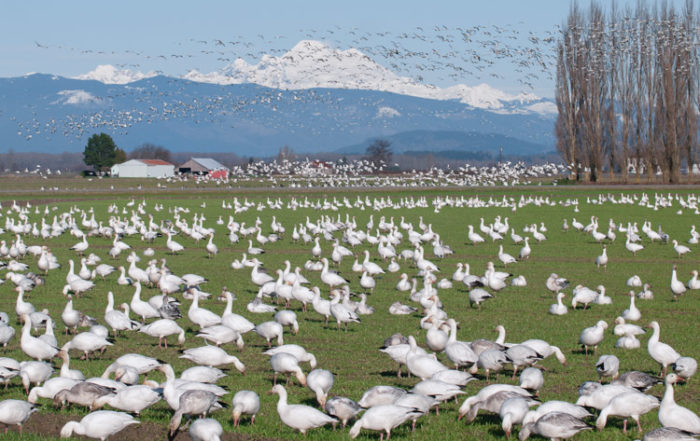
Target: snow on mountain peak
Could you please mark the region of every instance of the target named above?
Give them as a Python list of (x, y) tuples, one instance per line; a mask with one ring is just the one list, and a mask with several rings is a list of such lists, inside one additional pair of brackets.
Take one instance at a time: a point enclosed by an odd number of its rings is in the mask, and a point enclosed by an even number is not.
[[(533, 94), (512, 95), (485, 84), (470, 86), (459, 84), (445, 89), (428, 84), (419, 83), (410, 78), (400, 76), (381, 65), (356, 48), (351, 48), (344, 50), (333, 48), (322, 42), (314, 40), (301, 40), (282, 56), (263, 55), (255, 65), (239, 58), (218, 71), (207, 73), (191, 70), (181, 78), (191, 81), (224, 85), (250, 83), (277, 89), (292, 90), (319, 88), (374, 90), (429, 99), (446, 100), (457, 100), (472, 107), (499, 112), (517, 112), (533, 112), (547, 114), (552, 110), (541, 106), (523, 107), (541, 99)], [(82, 79), (93, 79), (110, 84), (123, 84), (155, 76), (155, 72), (146, 74), (125, 70), (120, 71), (109, 65), (105, 65), (77, 78)]]
[(138, 71), (132, 71), (128, 69), (120, 70), (111, 65), (98, 65), (94, 70), (82, 75), (74, 77), (75, 79), (86, 80), (95, 80), (107, 84), (126, 84), (144, 79), (153, 77), (158, 75), (154, 72), (143, 73)]

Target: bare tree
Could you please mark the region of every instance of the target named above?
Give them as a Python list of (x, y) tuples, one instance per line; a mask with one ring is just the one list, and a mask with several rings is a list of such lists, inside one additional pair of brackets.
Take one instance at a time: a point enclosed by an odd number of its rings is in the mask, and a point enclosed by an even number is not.
[(140, 146), (130, 151), (128, 155), (129, 159), (160, 159), (168, 162), (172, 162), (170, 150), (167, 149), (161, 146), (149, 143), (145, 143)]

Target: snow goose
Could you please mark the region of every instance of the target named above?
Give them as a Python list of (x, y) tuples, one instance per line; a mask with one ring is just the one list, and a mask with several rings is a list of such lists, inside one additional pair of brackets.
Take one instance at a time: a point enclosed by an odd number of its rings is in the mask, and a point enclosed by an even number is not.
[(560, 277), (555, 273), (551, 273), (547, 280), (545, 284), (548, 290), (552, 291), (554, 293), (558, 293), (564, 289), (569, 286), (569, 282), (567, 279)]
[(654, 296), (653, 297), (653, 293), (650, 288), (650, 284), (646, 283), (643, 287), (643, 290), (638, 293), (637, 296), (639, 299), (646, 300), (653, 300)]
[(563, 303), (562, 301), (565, 296), (565, 294), (561, 292), (560, 291), (557, 295), (557, 303), (555, 304), (550, 305), (549, 312), (550, 314), (555, 315), (563, 315), (567, 313), (568, 312), (567, 308)]
[(697, 435), (672, 427), (662, 427), (650, 431), (645, 434), (641, 441), (697, 441)]
[(676, 374), (683, 379), (687, 381), (696, 373), (697, 369), (697, 362), (694, 358), (690, 357), (680, 357), (674, 362), (673, 367)]
[(237, 342), (237, 346), (239, 350), (245, 346), (242, 338), (239, 333), (230, 328), (223, 325), (215, 325), (206, 328), (202, 328), (196, 336), (204, 339), (215, 344), (217, 346), (235, 341)]
[(172, 234), (170, 230), (168, 230), (167, 233), (167, 237), (166, 246), (170, 252), (170, 254), (176, 254), (179, 252), (184, 250), (184, 246), (183, 246), (179, 243), (173, 240), (172, 239)]
[(673, 296), (673, 300), (677, 300), (683, 293), (685, 293), (686, 289), (685, 285), (677, 278), (677, 269), (675, 264), (672, 270), (672, 274), (671, 281), (670, 285)]
[(546, 358), (554, 354), (557, 359), (562, 365), (566, 365), (566, 358), (562, 352), (559, 347), (551, 345), (547, 342), (543, 340), (537, 339), (530, 339), (522, 342), (521, 344), (531, 347), (533, 349), (544, 358)]
[(457, 325), (455, 320), (451, 319), (453, 321), (448, 321), (450, 328), (450, 334), (444, 350), (449, 360), (454, 364), (456, 369), (462, 366), (472, 365), (477, 362), (478, 358), (477, 354), (472, 349), (468, 343), (457, 340), (456, 331), (457, 333)]
[(223, 433), (223, 429), (221, 425), (217, 420), (209, 418), (202, 418), (193, 422), (189, 429), (189, 434), (193, 441), (220, 441), (221, 437)]
[(660, 364), (662, 368), (662, 374), (666, 376), (667, 367), (675, 362), (681, 356), (669, 345), (659, 341), (660, 329), (658, 322), (653, 321), (647, 326), (653, 329), (653, 333), (648, 342), (647, 348), (650, 356)]
[(40, 397), (52, 400), (57, 392), (67, 389), (70, 389), (80, 381), (62, 377), (52, 377), (44, 382), (42, 386), (36, 386), (30, 390), (27, 400), (31, 403), (36, 403)]
[[(457, 396), (466, 393), (461, 390), (461, 386), (451, 383), (435, 379), (432, 376), (431, 379), (421, 381), (414, 386), (411, 390), (411, 394), (405, 394), (395, 400), (394, 405), (404, 401), (402, 400), (409, 395), (416, 394), (429, 396), (438, 402), (447, 401)], [(443, 373), (448, 371), (439, 371)]]
[(160, 317), (159, 311), (155, 308), (148, 302), (143, 301), (140, 297), (141, 291), (141, 283), (137, 281), (136, 283), (135, 290), (130, 303), (131, 309), (136, 315), (141, 316), (142, 320), (142, 324), (144, 324), (147, 318), (156, 318)]
[(126, 276), (126, 272), (125, 267), (121, 266), (118, 268), (120, 272), (120, 275), (117, 280), (117, 284), (120, 285), (130, 285), (134, 282), (133, 281), (132, 279)]
[(366, 411), (360, 419), (358, 419), (350, 430), (349, 434), (352, 439), (356, 438), (362, 429), (365, 429), (386, 432), (387, 436), (387, 440), (390, 438), (392, 429), (415, 417), (421, 416), (423, 413), (419, 412), (412, 408), (390, 404), (385, 404), (372, 407)]
[(366, 271), (370, 276), (374, 276), (380, 274), (384, 274), (385, 272), (380, 266), (375, 263), (369, 261), (369, 256), (370, 254), (368, 250), (365, 250), (364, 253), (365, 257), (362, 265), (363, 271)]
[(529, 405), (527, 400), (520, 396), (514, 396), (505, 400), (502, 404), (499, 410), (499, 415), (502, 422), (501, 426), (507, 438), (510, 438), (513, 425), (522, 423), (523, 419), (529, 410)]
[(57, 354), (62, 360), (62, 365), (60, 369), (60, 376), (65, 378), (69, 378), (81, 381), (86, 379), (83, 373), (78, 370), (70, 369), (70, 358), (68, 353), (69, 343), (66, 343), (62, 349)]
[(541, 370), (537, 368), (532, 367), (528, 367), (521, 372), (519, 380), (519, 386), (527, 390), (533, 391), (536, 396), (537, 393), (544, 383), (544, 378)]
[(104, 337), (91, 332), (83, 332), (74, 336), (72, 340), (68, 342), (63, 346), (63, 350), (67, 351), (70, 349), (74, 349), (83, 352), (81, 359), (89, 360), (89, 353), (99, 350), (102, 351), (108, 346), (113, 345)]
[(26, 393), (29, 394), (29, 386), (32, 384), (39, 385), (48, 379), (53, 374), (53, 369), (51, 365), (47, 363), (39, 361), (22, 361), (19, 365), (19, 376), (20, 376)]
[(276, 384), (278, 373), (286, 374), (287, 378), (287, 386), (289, 383), (290, 375), (294, 374), (298, 381), (303, 385), (307, 384), (306, 376), (305, 375), (299, 366), (299, 360), (291, 354), (284, 352), (280, 352), (271, 356), (269, 361), (274, 373), (273, 380), (273, 384)]
[(579, 339), (579, 344), (584, 345), (585, 354), (588, 355), (588, 348), (592, 346), (594, 349), (594, 354), (597, 350), (597, 347), (602, 341), (604, 337), (604, 332), (608, 327), (607, 323), (603, 320), (599, 320), (594, 326), (586, 328), (581, 332)]
[(663, 427), (672, 427), (683, 430), (690, 433), (696, 434), (700, 434), (700, 417), (690, 410), (677, 404), (674, 399), (674, 391), (673, 386), (680, 378), (676, 374), (672, 373), (665, 376), (665, 385), (666, 389), (659, 409), (659, 420)]
[(656, 377), (643, 372), (635, 371), (629, 371), (620, 375), (617, 379), (612, 381), (611, 384), (623, 385), (629, 387), (636, 389), (642, 392), (645, 392), (652, 387), (661, 381)]
[(387, 404), (391, 404), (408, 392), (406, 390), (392, 386), (379, 385), (372, 387), (366, 391), (357, 403), (360, 406), (364, 408), (370, 408), (378, 405)]
[(238, 371), (245, 375), (245, 365), (236, 357), (228, 354), (221, 348), (214, 346), (204, 346), (185, 350), (179, 358), (187, 359), (197, 364), (212, 367), (232, 363)]
[(40, 361), (52, 359), (58, 352), (58, 348), (38, 338), (31, 336), (31, 321), (28, 315), (24, 314), (21, 317), (24, 321), (20, 342), (20, 347), (24, 353), (30, 357)]
[(180, 377), (183, 380), (205, 383), (215, 383), (227, 376), (224, 372), (217, 368), (205, 366), (194, 366), (183, 371)]
[(406, 365), (410, 373), (424, 380), (428, 379), (436, 372), (444, 370), (448, 370), (449, 368), (430, 355), (425, 355), (418, 352), (417, 345), (414, 336), (410, 336), (408, 337), (410, 349), (406, 355)]
[(270, 392), (271, 393), (279, 395), (277, 410), (281, 421), (286, 425), (300, 432), (305, 435), (307, 430), (323, 426), (327, 424), (337, 422), (337, 420), (312, 407), (304, 405), (291, 405), (287, 403), (287, 392), (282, 385), (274, 385)]
[[(490, 373), (492, 372), (499, 373), (509, 361), (506, 355), (502, 350), (496, 349), (487, 349), (479, 354), (479, 357), (476, 364), (476, 367), (485, 371), (487, 384), (489, 383)], [(473, 368), (472, 368), (472, 374), (477, 371)]]
[(610, 297), (605, 295), (605, 287), (602, 285), (598, 285), (597, 289), (599, 293), (597, 295), (595, 300), (594, 301), (595, 304), (605, 305), (612, 304), (612, 300)]
[(604, 267), (605, 271), (607, 271), (607, 265), (608, 261), (607, 250), (606, 245), (603, 245), (603, 250), (601, 255), (597, 256), (595, 262), (598, 269), (602, 266)]
[(255, 326), (254, 330), (257, 334), (266, 339), (268, 347), (271, 347), (271, 340), (276, 338), (278, 346), (284, 345), (283, 334), (283, 329), (282, 325), (275, 321), (268, 321), (259, 324)]
[(240, 424), (241, 415), (251, 415), (251, 425), (254, 424), (255, 417), (260, 408), (260, 398), (256, 392), (248, 390), (241, 390), (235, 394), (232, 400), (233, 410), (232, 409), (233, 421), (233, 426), (237, 428)]
[(252, 240), (249, 240), (249, 246), (247, 249), (247, 253), (251, 255), (260, 255), (265, 253), (265, 250), (261, 248), (253, 246)]
[(199, 295), (196, 290), (192, 302), (188, 311), (188, 318), (194, 323), (200, 326), (200, 328), (205, 328), (211, 326), (220, 324), (222, 320), (220, 316), (204, 308), (199, 307)]
[[(426, 344), (432, 351), (437, 352), (441, 352), (444, 350), (449, 338), (448, 333), (447, 333), (441, 329), (438, 322), (432, 321), (432, 327), (427, 330), (426, 337)], [(447, 324), (451, 326), (449, 320)], [(456, 327), (456, 321), (455, 324)]]
[(335, 396), (326, 401), (324, 409), (328, 414), (340, 420), (344, 428), (346, 426), (348, 421), (354, 418), (362, 411), (362, 407), (354, 401), (348, 398), (339, 396)]
[(178, 343), (181, 347), (185, 341), (185, 332), (174, 320), (168, 319), (161, 319), (141, 327), (139, 331), (152, 337), (157, 337), (159, 341), (158, 347), (161, 348), (164, 340), (165, 342), (165, 348), (167, 348), (167, 336), (178, 334)]
[(700, 290), (700, 279), (698, 279), (698, 272), (697, 270), (693, 270), (692, 272), (691, 270), (692, 278), (688, 281), (687, 285), (688, 289), (695, 290)]
[(587, 307), (587, 306), (595, 301), (598, 295), (598, 292), (579, 284), (572, 291), (573, 295), (571, 303), (574, 310), (576, 307), (581, 302), (584, 306), (584, 311)]
[(540, 417), (546, 414), (554, 412), (560, 412), (567, 413), (577, 418), (582, 419), (590, 417), (591, 413), (587, 411), (584, 407), (563, 401), (551, 400), (542, 404), (536, 409), (527, 412), (523, 419), (522, 423), (523, 425), (536, 422)]
[(619, 359), (614, 355), (601, 355), (598, 360), (595, 367), (599, 377), (602, 379), (604, 377), (612, 377), (612, 380), (614, 380), (618, 377), (619, 365)]
[(327, 400), (328, 393), (334, 383), (334, 377), (331, 372), (323, 369), (313, 369), (308, 375), (306, 379), (307, 383), (307, 387), (315, 393), (317, 401), (322, 408), (325, 408), (325, 404)]
[(160, 401), (162, 396), (159, 391), (146, 385), (129, 386), (120, 390), (113, 396), (106, 396), (103, 401), (110, 406), (116, 409), (134, 413), (138, 416), (141, 411), (155, 404)]
[(97, 411), (89, 414), (82, 418), (80, 422), (70, 421), (63, 426), (59, 434), (63, 438), (71, 437), (73, 433), (93, 438), (97, 438), (103, 441), (110, 436), (122, 430), (128, 426), (140, 423), (130, 415), (122, 412), (108, 411)]
[(528, 260), (531, 253), (531, 248), (529, 244), (529, 237), (524, 238), (525, 243), (524, 245), (521, 249), (519, 253), (519, 259), (522, 260)]
[(641, 311), (636, 307), (635, 302), (635, 295), (634, 291), (630, 291), (628, 295), (630, 296), (630, 307), (624, 310), (622, 314), (622, 318), (627, 321), (636, 321), (641, 319)]
[(531, 366), (543, 358), (542, 356), (533, 349), (523, 344), (517, 344), (509, 347), (505, 352), (507, 358), (513, 366), (513, 379), (515, 379), (518, 369), (524, 366)]
[(632, 392), (637, 391), (633, 388), (619, 384), (610, 384), (602, 385), (597, 382), (586, 382), (581, 386), (579, 388), (579, 393), (580, 395), (575, 404), (581, 406), (590, 407), (595, 409), (602, 410), (609, 403), (611, 399), (618, 395), (628, 392)]
[(222, 407), (218, 402), (218, 398), (214, 393), (207, 391), (194, 389), (186, 391), (180, 395), (178, 408), (169, 422), (169, 438), (173, 439), (179, 428), (183, 415), (200, 415), (205, 418), (210, 411), (218, 409)]
[(474, 227), (470, 224), (468, 227), (468, 233), (467, 237), (470, 242), (474, 245), (478, 243), (483, 243), (484, 241), (483, 237), (474, 231)]
[[(499, 245), (498, 259), (502, 262), (504, 266), (507, 266), (507, 264), (512, 263), (517, 263), (517, 260), (513, 256), (509, 254), (504, 252), (503, 247), (502, 245)], [(521, 253), (522, 255), (522, 251), (521, 249)]]
[[(104, 319), (113, 330), (115, 337), (116, 337), (118, 331), (138, 329), (139, 324), (129, 319), (128, 314), (114, 309), (114, 299), (113, 294), (110, 290), (108, 293), (108, 302), (105, 311)], [(128, 311), (128, 305), (124, 303), (125, 304), (120, 305)]]
[(330, 303), (330, 313), (332, 317), (336, 320), (337, 324), (337, 330), (340, 331), (341, 323), (344, 323), (345, 327), (346, 333), (348, 329), (348, 323), (352, 322), (357, 323), (361, 322), (359, 316), (344, 305), (338, 302), (339, 298), (337, 297)]
[(638, 429), (641, 434), (642, 430), (639, 417), (660, 406), (657, 398), (637, 391), (620, 394), (616, 396), (602, 409), (596, 422), (596, 427), (601, 431), (605, 426), (609, 416), (619, 416), (624, 418), (623, 429), (623, 433), (627, 434), (627, 418), (632, 418), (637, 424)]
[(300, 362), (309, 362), (310, 367), (313, 369), (317, 366), (317, 361), (315, 357), (312, 353), (308, 352), (301, 346), (294, 344), (284, 344), (271, 349), (269, 349), (263, 354), (270, 356), (283, 352), (288, 353), (292, 355)]
[(113, 396), (115, 389), (87, 381), (76, 383), (71, 389), (59, 391), (54, 397), (54, 404), (56, 407), (60, 403), (62, 410), (66, 402), (82, 406), (87, 407), (92, 411), (102, 406), (104, 403), (100, 398), (108, 395)]
[(674, 250), (678, 255), (679, 259), (680, 258), (685, 254), (690, 252), (691, 250), (687, 246), (681, 245), (679, 244), (677, 240), (674, 239), (672, 242), (674, 246)]
[(493, 297), (494, 296), (482, 288), (475, 288), (470, 291), (468, 295), (470, 307), (473, 307), (474, 304), (476, 304), (479, 312), (481, 307), (481, 303)]
[(641, 278), (637, 275), (636, 274), (627, 279), (627, 283), (626, 281), (627, 286), (634, 287), (642, 287), (642, 282)]
[(23, 297), (25, 290), (20, 285), (15, 289), (18, 293), (16, 303), (15, 311), (18, 317), (20, 317), (23, 315), (30, 315), (36, 311), (35, 307), (31, 303), (24, 301)]
[(636, 256), (636, 252), (638, 252), (644, 248), (644, 246), (636, 243), (631, 242), (630, 236), (628, 233), (625, 246), (627, 250), (633, 253), (633, 256)]
[(585, 430), (589, 430), (593, 428), (581, 420), (567, 413), (557, 412), (552, 412), (542, 416), (534, 423), (525, 424), (521, 429), (519, 435), (519, 440), (524, 441), (528, 439), (532, 433), (537, 434), (545, 438), (558, 439), (565, 439), (570, 438), (579, 432)]
[(320, 275), (321, 281), (329, 286), (332, 291), (334, 286), (344, 285), (349, 283), (348, 281), (339, 275), (335, 272), (329, 271), (328, 266), (328, 259), (324, 257), (321, 259), (323, 263), (323, 268)]
[[(512, 396), (519, 395), (528, 399), (531, 395), (528, 391), (517, 386), (502, 384), (494, 384), (483, 387), (476, 395), (468, 397), (460, 406), (458, 412), (458, 420), (460, 420), (466, 415), (468, 415), (467, 420), (471, 421), (475, 418), (481, 404), (489, 400), (490, 397), (501, 392), (508, 392), (513, 394)], [(500, 404), (498, 409), (494, 411), (497, 412), (500, 408)]]

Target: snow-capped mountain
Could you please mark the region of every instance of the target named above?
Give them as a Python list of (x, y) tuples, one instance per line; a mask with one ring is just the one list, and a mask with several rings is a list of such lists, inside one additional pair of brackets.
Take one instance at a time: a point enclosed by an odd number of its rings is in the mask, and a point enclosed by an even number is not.
[[(225, 85), (250, 83), (281, 90), (298, 90), (320, 88), (381, 91), (422, 98), (441, 100), (456, 100), (473, 107), (503, 113), (555, 113), (556, 109), (553, 104), (532, 94), (511, 95), (484, 83), (474, 86), (460, 84), (447, 88), (442, 88), (417, 82), (410, 78), (400, 76), (376, 62), (357, 49), (338, 50), (315, 40), (302, 40), (280, 57), (264, 55), (257, 64), (251, 64), (240, 58), (218, 71), (203, 73), (193, 70), (184, 75), (184, 79), (198, 82)], [(154, 73), (142, 74), (138, 72), (121, 71), (111, 66), (99, 66), (96, 70), (76, 78), (81, 79), (92, 79), (108, 84), (123, 84), (154, 76)], [(527, 107), (533, 104), (542, 104), (534, 107)]]
[(158, 73), (152, 72), (144, 73), (127, 69), (120, 70), (111, 65), (98, 65), (94, 70), (82, 75), (78, 75), (75, 79), (86, 80), (94, 80), (106, 84), (126, 84), (141, 80), (143, 79), (155, 77)]

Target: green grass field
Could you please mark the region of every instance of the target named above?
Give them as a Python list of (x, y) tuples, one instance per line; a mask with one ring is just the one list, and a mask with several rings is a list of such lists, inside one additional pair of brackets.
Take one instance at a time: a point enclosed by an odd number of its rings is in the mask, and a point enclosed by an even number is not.
[[(688, 282), (691, 270), (700, 269), (700, 248), (690, 245), (692, 252), (679, 260), (671, 244), (650, 243), (642, 232), (644, 249), (635, 256), (625, 249), (624, 233), (618, 233), (616, 242), (608, 244), (608, 271), (597, 270), (593, 262), (603, 248), (588, 235), (560, 228), (564, 219), (586, 223), (596, 215), (604, 233), (611, 218), (619, 225), (648, 221), (682, 243), (687, 243), (691, 226), (700, 220), (690, 208), (677, 215), (680, 205), (675, 199), (671, 207), (654, 209), (636, 204), (599, 203), (598, 196), (640, 196), (646, 192), (653, 206), (656, 192), (667, 198), (669, 191), (540, 187), (404, 191), (295, 192), (289, 189), (198, 193), (187, 190), (160, 195), (157, 191), (138, 193), (136, 204), (145, 200), (145, 210), (157, 222), (173, 218), (173, 207), (182, 207), (181, 215), (191, 226), (195, 213), (205, 216), (204, 226), (216, 229), (215, 239), (220, 254), (209, 260), (203, 239), (199, 244), (180, 234), (176, 238), (186, 249), (176, 256), (166, 254), (165, 236), (150, 244), (136, 236), (123, 238), (143, 258), (138, 267), (146, 267), (142, 251), (151, 246), (176, 274), (197, 273), (210, 279), (201, 289), (216, 295), (224, 285), (238, 297), (233, 310), (257, 323), (273, 319), (271, 314), (251, 314), (245, 309), (258, 290), (250, 279), (250, 269), (234, 270), (229, 265), (249, 247), (246, 239), (230, 245), (226, 226), (215, 224), (220, 215), (226, 224), (229, 216), (250, 226), (260, 217), (263, 234), (269, 234), (273, 215), (287, 230), (281, 241), (266, 245), (260, 258), (271, 275), (289, 259), (294, 268), (311, 258), (311, 244), (291, 242), (293, 226), (325, 217), (336, 220), (354, 219), (362, 231), (372, 214), (376, 228), (381, 216), (398, 224), (402, 217), (417, 229), (421, 217), (455, 253), (442, 261), (432, 255), (432, 246), (425, 243), (426, 257), (441, 268), (437, 278), (450, 278), (458, 262), (469, 263), (473, 274), (482, 274), (488, 261), (503, 269), (497, 257), (499, 243), (514, 256), (522, 246), (513, 244), (508, 235), (504, 241), (473, 246), (465, 242), (469, 223), (478, 228), (480, 217), (490, 224), (496, 216), (506, 217), (519, 235), (525, 225), (545, 223), (547, 240), (539, 244), (531, 239), (531, 259), (508, 266), (508, 271), (527, 278), (527, 287), (508, 287), (484, 304), (480, 312), (470, 307), (463, 283), (438, 292), (445, 311), (459, 322), (458, 339), (495, 338), (494, 326), (501, 324), (507, 329), (506, 341), (515, 343), (537, 337), (561, 348), (569, 363), (562, 367), (553, 356), (539, 363), (547, 369), (540, 400), (577, 400), (577, 387), (586, 380), (597, 380), (594, 355), (585, 356), (577, 344), (580, 331), (602, 319), (611, 325), (597, 353), (618, 355), (622, 371), (637, 370), (658, 374), (660, 368), (645, 349), (649, 334), (641, 336), (642, 348), (635, 350), (616, 349), (612, 321), (629, 306), (627, 279), (636, 273), (653, 289), (655, 300), (638, 300), (642, 326), (655, 319), (661, 325), (661, 340), (673, 346), (680, 354), (699, 358), (700, 300), (697, 291), (689, 291), (677, 302), (671, 302), (670, 282), (672, 265), (677, 264), (681, 281)], [(322, 318), (311, 309), (304, 314), (298, 302), (291, 304), (301, 324), (298, 336), (285, 332), (285, 343), (298, 343), (317, 356), (319, 367), (335, 373), (335, 383), (329, 395), (343, 395), (358, 401), (367, 388), (382, 384), (410, 388), (420, 380), (413, 378), (397, 378), (395, 362), (378, 350), (385, 338), (396, 332), (414, 336), (425, 347), (425, 331), (419, 328), (420, 315), (392, 316), (387, 310), (394, 301), (411, 304), (407, 294), (394, 289), (402, 271), (413, 277), (419, 271), (408, 262), (400, 261), (401, 272), (384, 274), (366, 302), (377, 309), (344, 332), (323, 324)], [(233, 369), (219, 384), (231, 391), (223, 399), (229, 403), (234, 392), (243, 389), (257, 390), (262, 402), (254, 427), (246, 422), (233, 430), (230, 409), (214, 413), (226, 433), (235, 432), (254, 438), (329, 440), (348, 439), (347, 429), (334, 431), (330, 427), (312, 430), (304, 437), (282, 424), (275, 409), (276, 396), (266, 394), (273, 382), (264, 340), (253, 333), (245, 334), (245, 348), (239, 353), (233, 344), (223, 347), (248, 366), (245, 377)], [(127, 208), (128, 196), (66, 191), (49, 195), (5, 192), (0, 226), (7, 227), (6, 219), (20, 220), (17, 213), (10, 210), (12, 198), (31, 203), (27, 220), (40, 226), (42, 217), (48, 222), (70, 210), (79, 224), (81, 211), (94, 210), (95, 218), (107, 225), (109, 205), (115, 204), (122, 219), (131, 217), (136, 206)], [(486, 384), (482, 371), (477, 380), (465, 386), (466, 396), (441, 406), (439, 416), (432, 413), (421, 418), (414, 433), (407, 424), (394, 430), (391, 438), (443, 440), (470, 439), (489, 440), (504, 439), (498, 416), (481, 413), (470, 425), (456, 420), (458, 405)], [(47, 244), (63, 266), (49, 273), (44, 286), (39, 286), (26, 298), (39, 309), (47, 308), (56, 321), (59, 345), (67, 341), (60, 318), (66, 300), (61, 293), (69, 259), (80, 260), (69, 248), (79, 240), (68, 234), (45, 241), (30, 234), (22, 238), (27, 245)], [(173, 336), (168, 350), (157, 348), (157, 340), (134, 331), (118, 337), (105, 354), (87, 362), (72, 353), (71, 368), (79, 369), (87, 376), (99, 376), (114, 359), (124, 353), (138, 352), (170, 362), (178, 374), (194, 364), (180, 358)], [(554, 299), (543, 283), (552, 271), (588, 288), (604, 285), (613, 305), (593, 305), (589, 310), (571, 310), (571, 286), (566, 291), (569, 314), (553, 317), (547, 312)], [(130, 301), (134, 288), (116, 285), (117, 272), (75, 301), (73, 307), (102, 321), (109, 291), (114, 291), (116, 304)], [(435, 202), (463, 198), (528, 200), (529, 196), (548, 199), (554, 206), (531, 203), (517, 209), (493, 207), (476, 208), (445, 206), (436, 211)], [(0, 311), (6, 311), (18, 332), (4, 356), (27, 359), (19, 348), (19, 331), (14, 312), (16, 294), (10, 281), (0, 286)], [(611, 418), (603, 432), (587, 431), (574, 437), (579, 440), (625, 440), (639, 438), (635, 430), (624, 436), (621, 418)], [(700, 380), (693, 378), (688, 384), (676, 387), (676, 402), (696, 412), (700, 412)], [(162, 426), (161, 440), (172, 412), (164, 401), (143, 412), (139, 420)], [(107, 254), (112, 239), (91, 237), (89, 251), (101, 256), (105, 264), (125, 265), (126, 252), (113, 262)], [(316, 406), (313, 392), (293, 381), (288, 389), (290, 402)], [(197, 327), (185, 317), (190, 301), (183, 300), (181, 326), (187, 330), (186, 348), (201, 346), (204, 341), (194, 336)], [(352, 260), (345, 258), (338, 269), (351, 283), (352, 292), (362, 292), (358, 274), (351, 271)], [(232, 202), (235, 197), (253, 202), (259, 207), (237, 214), (222, 207), (222, 201)], [(44, 399), (39, 415), (58, 413), (80, 419), (87, 411), (77, 408), (59, 411)], [(17, 378), (0, 395), (3, 398), (26, 398)], [(359, 198), (372, 204), (362, 207), (327, 209), (334, 202), (347, 197), (351, 204)], [(302, 271), (327, 299), (328, 291), (316, 272)], [(641, 418), (646, 431), (660, 426), (655, 410)], [(386, 268), (387, 264), (377, 257), (376, 248), (366, 244), (353, 250), (359, 257), (368, 248), (375, 262)], [(221, 314), (224, 304), (213, 299), (200, 305)], [(309, 208), (286, 209), (291, 200), (313, 202)], [(673, 189), (671, 194), (686, 198), (699, 192), (694, 189)], [(425, 199), (426, 207), (406, 208), (403, 202)], [(55, 439), (58, 430), (22, 439)], [(508, 367), (495, 381), (513, 384)], [(285, 208), (275, 211), (266, 202), (280, 198)], [(331, 243), (320, 238), (324, 256), (330, 257)], [(577, 199), (579, 212), (559, 202)], [(363, 431), (358, 439), (376, 439), (378, 434)], [(157, 289), (144, 288), (143, 300), (158, 293)], [(7, 230), (0, 238), (9, 244), (15, 237)], [(649, 393), (661, 398), (663, 386), (655, 386)], [(37, 273), (35, 257), (23, 259)], [(385, 202), (386, 208), (372, 209), (379, 199)], [(397, 251), (410, 247), (405, 236)], [(163, 211), (153, 211), (154, 204), (163, 204)], [(158, 372), (148, 377), (165, 380)], [(42, 215), (47, 204), (51, 215)], [(438, 358), (448, 364), (444, 353)]]

